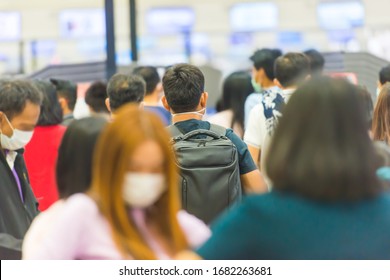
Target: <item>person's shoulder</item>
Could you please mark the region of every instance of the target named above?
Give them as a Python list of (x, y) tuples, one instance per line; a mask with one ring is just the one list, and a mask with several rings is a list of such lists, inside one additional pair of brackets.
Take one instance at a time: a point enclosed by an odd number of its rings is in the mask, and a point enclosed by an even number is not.
[(192, 226), (196, 226), (198, 225), (203, 226), (205, 225), (204, 222), (195, 216), (191, 214), (184, 210), (180, 210), (177, 214), (177, 218), (180, 224), (180, 225), (185, 226), (191, 225)]
[(279, 204), (285, 202), (289, 200), (297, 200), (293, 197), (295, 196), (286, 195), (276, 191), (272, 191), (264, 194), (251, 194), (244, 197), (242, 203), (244, 209), (249, 209), (249, 211), (253, 211), (255, 209), (270, 209), (270, 210), (275, 207), (278, 208), (280, 207)]
[(66, 200), (66, 204), (69, 205), (85, 205), (89, 207), (93, 206), (92, 205), (96, 206), (96, 204), (94, 200), (88, 195), (83, 193), (77, 193), (72, 195), (67, 199)]
[(386, 191), (387, 192), (384, 192), (378, 196), (376, 201), (374, 203), (378, 204), (379, 205), (383, 205), (381, 206), (385, 207), (390, 210), (390, 192)]
[(261, 101), (262, 93), (260, 93), (254, 92), (256, 93), (252, 93), (246, 98), (245, 103), (258, 102), (260, 102)]
[(226, 128), (226, 131), (225, 136), (234, 143), (234, 142), (238, 142), (240, 143), (244, 141), (233, 131), (234, 130), (230, 128)]
[(249, 120), (253, 122), (254, 121), (255, 121), (263, 115), (264, 108), (262, 104), (263, 104), (264, 100), (259, 101), (250, 111)]
[(255, 105), (251, 111), (252, 112), (259, 114), (261, 114), (261, 113), (263, 110), (264, 109), (262, 105), (262, 102), (265, 102), (262, 100), (257, 104)]
[(281, 91), (278, 89), (272, 89), (274, 90), (269, 90), (265, 92), (263, 96), (262, 103), (265, 103), (270, 100), (281, 101), (285, 100), (283, 98), (282, 91)]
[(189, 213), (184, 210), (180, 210), (177, 214), (177, 218), (180, 226), (185, 234), (188, 241), (191, 247), (194, 248), (199, 246), (207, 240), (211, 235), (211, 231), (207, 225), (203, 221), (199, 219), (195, 216)]
[(95, 201), (89, 196), (85, 194), (81, 193), (78, 193), (71, 196), (67, 199), (66, 200), (63, 207), (68, 214), (71, 215), (79, 213), (78, 214), (78, 215), (82, 214), (81, 216), (91, 215), (95, 215), (99, 212), (98, 207)]

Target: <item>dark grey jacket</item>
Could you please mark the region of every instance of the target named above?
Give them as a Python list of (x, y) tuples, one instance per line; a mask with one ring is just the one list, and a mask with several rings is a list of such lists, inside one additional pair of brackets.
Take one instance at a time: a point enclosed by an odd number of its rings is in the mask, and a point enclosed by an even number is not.
[(24, 199), (24, 202), (21, 200), (17, 183), (11, 170), (6, 160), (4, 152), (0, 149), (0, 236), (7, 236), (7, 238), (0, 238), (0, 259), (14, 259), (19, 255), (20, 257), (20, 246), (25, 234), (34, 218), (38, 213), (38, 204), (30, 185), (27, 171), (23, 157), (24, 150), (19, 150), (14, 165), (20, 181)]

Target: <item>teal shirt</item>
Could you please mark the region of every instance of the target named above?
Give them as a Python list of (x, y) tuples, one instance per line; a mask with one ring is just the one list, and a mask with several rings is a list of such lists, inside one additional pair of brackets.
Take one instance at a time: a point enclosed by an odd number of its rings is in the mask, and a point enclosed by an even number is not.
[(376, 198), (353, 203), (349, 202), (339, 203), (323, 203), (288, 194), (284, 194), (274, 191), (268, 194), (247, 196), (241, 205), (223, 215), (212, 227), (212, 236), (197, 252), (203, 259), (271, 259), (321, 260), (332, 259), (390, 259), (390, 194), (383, 194)]

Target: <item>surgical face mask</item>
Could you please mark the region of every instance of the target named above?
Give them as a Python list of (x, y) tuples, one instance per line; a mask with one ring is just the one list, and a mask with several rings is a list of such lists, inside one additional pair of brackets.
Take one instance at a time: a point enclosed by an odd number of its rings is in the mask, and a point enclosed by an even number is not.
[(181, 115), (193, 114), (198, 115), (203, 117), (206, 112), (206, 108), (204, 108), (198, 111), (188, 112), (178, 113), (172, 114), (172, 118), (173, 117)]
[(33, 131), (24, 131), (16, 129), (14, 129), (12, 125), (9, 121), (7, 117), (5, 116), (9, 125), (13, 131), (13, 133), (11, 137), (6, 136), (8, 135), (3, 134), (1, 130), (0, 131), (0, 138), (1, 148), (9, 150), (14, 151), (22, 148), (27, 145), (30, 141), (33, 135)]
[(262, 87), (258, 84), (254, 78), (252, 78), (251, 81), (251, 83), (256, 93), (260, 93), (262, 89)]
[(124, 184), (123, 189), (123, 198), (127, 204), (131, 207), (136, 208), (146, 208), (154, 204), (161, 196), (166, 190), (165, 178), (162, 174), (158, 174), (138, 173), (128, 172), (125, 176)]

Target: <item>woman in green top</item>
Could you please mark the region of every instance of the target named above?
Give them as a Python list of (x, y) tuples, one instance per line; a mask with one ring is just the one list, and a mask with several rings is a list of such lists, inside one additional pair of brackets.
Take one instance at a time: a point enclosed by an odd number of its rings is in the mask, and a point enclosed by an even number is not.
[(223, 216), (213, 226), (213, 236), (194, 254), (183, 253), (178, 258), (231, 259), (390, 259), (390, 195), (384, 193), (375, 173), (378, 165), (378, 160), (367, 132), (361, 101), (358, 96), (356, 87), (346, 81), (322, 77), (309, 81), (295, 92), (285, 109), (273, 137), (266, 164), (267, 173), (273, 183), (273, 191), (268, 194), (248, 197), (241, 205)]

